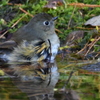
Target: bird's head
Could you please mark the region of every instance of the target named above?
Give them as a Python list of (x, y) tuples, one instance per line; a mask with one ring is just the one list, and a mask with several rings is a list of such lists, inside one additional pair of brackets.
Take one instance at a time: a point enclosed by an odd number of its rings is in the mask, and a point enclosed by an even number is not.
[(54, 33), (55, 29), (54, 25), (54, 21), (58, 18), (57, 17), (53, 17), (49, 14), (45, 13), (40, 13), (36, 15), (30, 20), (30, 21), (27, 26), (31, 27), (30, 26), (32, 27), (33, 25), (34, 30), (41, 32), (40, 33), (44, 32), (48, 34), (50, 34)]

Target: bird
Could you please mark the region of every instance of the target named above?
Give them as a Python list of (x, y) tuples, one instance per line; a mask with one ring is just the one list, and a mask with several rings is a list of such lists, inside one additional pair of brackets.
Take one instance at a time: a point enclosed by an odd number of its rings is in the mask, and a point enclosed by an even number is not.
[[(16, 42), (17, 46), (23, 44), (28, 43), (32, 44), (33, 41), (34, 43), (33, 42), (34, 46), (36, 45), (34, 44), (36, 41), (39, 42), (35, 44), (37, 45), (38, 43), (38, 47), (40, 43), (41, 46), (41, 43), (45, 43), (46, 48), (48, 48), (48, 50), (46, 51), (44, 48), (44, 51), (42, 49), (43, 52), (45, 51), (46, 52), (49, 51), (48, 52), (49, 53), (41, 53), (44, 54), (45, 58), (43, 59), (50, 59), (48, 60), (53, 61), (55, 58), (57, 54), (58, 50), (58, 49), (60, 46), (60, 41), (56, 33), (55, 32), (55, 20), (59, 17), (53, 17), (49, 14), (45, 13), (40, 13), (38, 14), (37, 14), (29, 21), (30, 22), (20, 28), (14, 33), (13, 34), (12, 38), (10, 39)], [(49, 54), (49, 58), (48, 56)], [(24, 42), (25, 41), (27, 42)]]
[(54, 21), (59, 17), (53, 17), (49, 14), (45, 13), (41, 13), (37, 14), (29, 21), (30, 22), (19, 29), (14, 33), (12, 39), (18, 44), (20, 44), (22, 41), (23, 40), (29, 41), (27, 42), (34, 40), (32, 41), (36, 40), (40, 40), (45, 41), (45, 42), (47, 45), (48, 46), (52, 45), (51, 46), (51, 51), (52, 57), (51, 55), (51, 60), (55, 60), (54, 59), (58, 51), (58, 49), (60, 45), (60, 41), (56, 33), (55, 32), (55, 25)]

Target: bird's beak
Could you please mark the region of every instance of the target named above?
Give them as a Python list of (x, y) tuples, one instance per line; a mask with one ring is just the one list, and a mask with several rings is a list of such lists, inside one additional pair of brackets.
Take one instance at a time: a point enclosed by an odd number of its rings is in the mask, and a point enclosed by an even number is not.
[(58, 17), (54, 17), (53, 19), (52, 17), (52, 21), (54, 21), (58, 19)]

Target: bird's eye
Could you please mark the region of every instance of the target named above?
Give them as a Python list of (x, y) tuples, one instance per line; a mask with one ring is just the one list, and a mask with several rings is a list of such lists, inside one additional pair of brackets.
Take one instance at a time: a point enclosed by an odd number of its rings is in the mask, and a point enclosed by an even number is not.
[(48, 21), (44, 21), (43, 24), (48, 26), (49, 24), (50, 26), (50, 22)]

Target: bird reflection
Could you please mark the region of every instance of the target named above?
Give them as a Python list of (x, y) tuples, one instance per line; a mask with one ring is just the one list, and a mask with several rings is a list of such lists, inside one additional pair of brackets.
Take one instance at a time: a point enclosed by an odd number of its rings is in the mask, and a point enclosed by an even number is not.
[(59, 74), (56, 62), (55, 61), (51, 63), (49, 62), (42, 61), (40, 62), (35, 62), (31, 64), (28, 64), (30, 63), (23, 65), (25, 64), (13, 64), (13, 68), (11, 67), (13, 69), (14, 75), (17, 77), (13, 79), (12, 79), (15, 85), (22, 91), (28, 94), (28, 95), (30, 99), (31, 100), (54, 100), (53, 94), (54, 96), (54, 90), (53, 90), (58, 80), (59, 76)]

